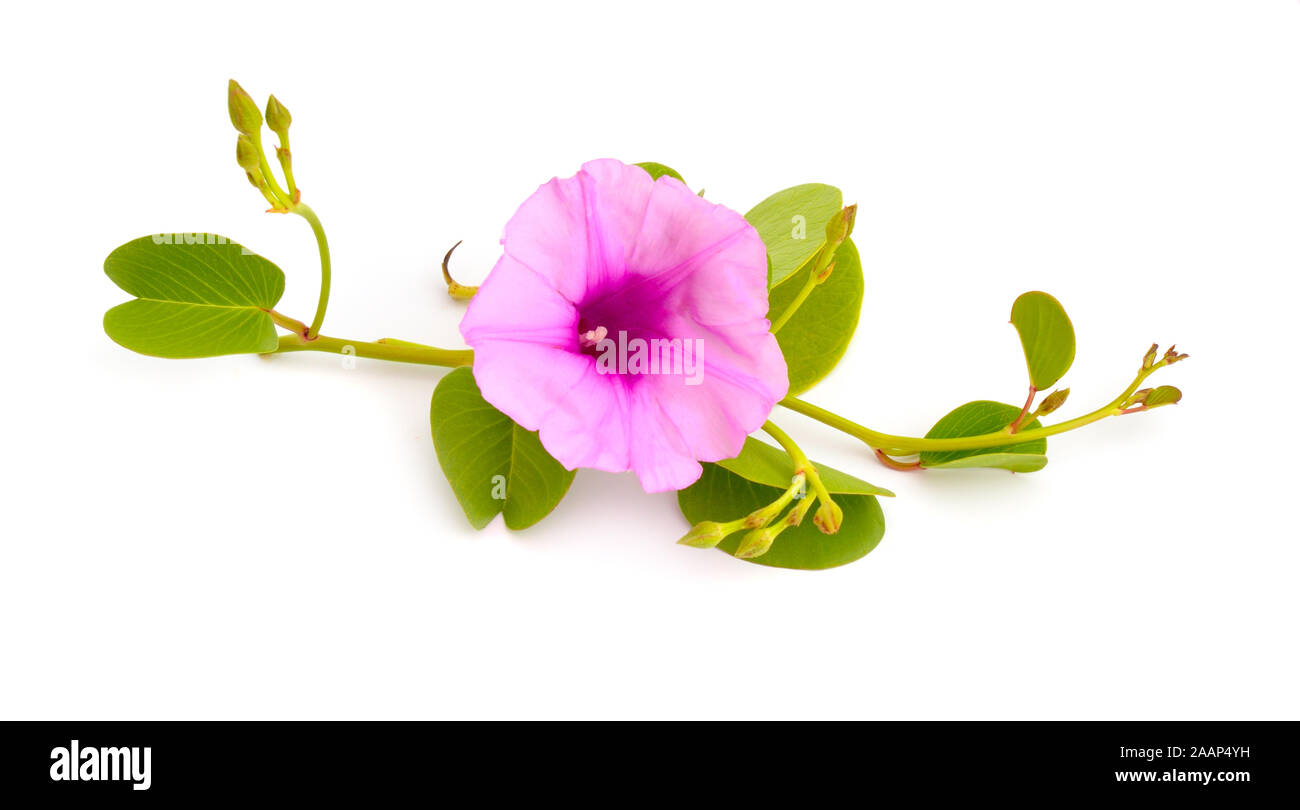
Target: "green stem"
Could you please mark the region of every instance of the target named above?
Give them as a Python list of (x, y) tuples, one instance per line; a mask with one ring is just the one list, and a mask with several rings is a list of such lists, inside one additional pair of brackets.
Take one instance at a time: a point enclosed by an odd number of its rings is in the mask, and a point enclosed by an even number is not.
[(293, 205), (291, 196), (282, 189), (271, 170), (263, 148), (260, 131), (251, 135), (254, 144), (259, 158), (259, 166), (272, 194), (278, 202), (279, 212), (291, 209)]
[(792, 459), (795, 467), (795, 474), (804, 473), (815, 495), (824, 502), (831, 502), (831, 497), (815, 467), (808, 457), (787, 433), (770, 421), (766, 421), (761, 428), (774, 438)]
[(976, 449), (1025, 443), (1070, 431), (1123, 412), (1122, 406), (1150, 374), (1168, 363), (1163, 362), (1142, 369), (1127, 389), (1108, 404), (1088, 414), (1057, 424), (1008, 434), (1005, 430), (976, 436), (940, 439), (899, 436), (873, 430), (810, 403), (791, 397), (782, 400), (780, 404), (857, 438), (871, 447), (896, 456), (905, 456), (927, 451), (936, 452)]
[(405, 342), (391, 343), (348, 340), (319, 335), (313, 339), (305, 340), (298, 334), (281, 336), (275, 354), (299, 351), (315, 351), (408, 363), (447, 367), (470, 366), (473, 360), (473, 350), (453, 350), (430, 347)]
[(299, 336), (305, 336), (308, 329), (307, 325), (298, 320), (282, 314), (274, 310), (265, 310), (272, 319), (275, 324), (294, 333)]
[(288, 193), (291, 199), (299, 196), (292, 171), (292, 158), (289, 143), (289, 137), (287, 129), (279, 136), (280, 148), (283, 152), (277, 150), (277, 158), (285, 175), (286, 183), (288, 187)]
[(811, 273), (796, 297), (772, 325), (770, 331), (774, 333), (778, 332), (798, 310), (818, 285), (817, 275), (815, 271)]
[(330, 293), (331, 269), (329, 248), (323, 226), (314, 211), (307, 204), (297, 203), (291, 210), (305, 219), (309, 224), (315, 236), (320, 257), (321, 269), (321, 282), (317, 308), (315, 315), (307, 333), (307, 338), (312, 339), (317, 336), (323, 323)]

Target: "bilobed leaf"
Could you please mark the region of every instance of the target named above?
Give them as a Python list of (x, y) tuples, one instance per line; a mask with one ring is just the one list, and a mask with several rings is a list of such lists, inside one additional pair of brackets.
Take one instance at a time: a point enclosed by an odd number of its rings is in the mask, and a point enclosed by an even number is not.
[[(1046, 465), (1046, 439), (1037, 439), (1028, 442), (965, 450), (920, 453), (920, 462), (926, 469), (949, 468), (993, 467), (1020, 472), (1034, 472)], [(1014, 422), (1021, 412), (1021, 407), (990, 401), (974, 401), (958, 407), (945, 416), (926, 434), (925, 438), (957, 438), (996, 433)], [(1030, 419), (1021, 426), (1020, 431), (1041, 427), (1037, 419)]]
[(1038, 390), (1044, 390), (1057, 382), (1069, 369), (1075, 356), (1075, 335), (1071, 322), (1060, 303), (1048, 293), (1034, 291), (1022, 294), (1014, 303), (1010, 321), (1017, 329), (1027, 362), (1031, 384)]
[(809, 183), (789, 188), (774, 194), (758, 204), (744, 216), (755, 228), (766, 245), (770, 262), (769, 287), (774, 287), (786, 280), (813, 257), (825, 242), (827, 221), (842, 210), (842, 196), (839, 188), (819, 183)]
[(535, 433), (522, 428), (483, 399), (469, 368), (457, 368), (439, 382), (432, 399), (430, 420), (434, 446), (440, 465), (471, 524), (477, 529), (483, 528), (499, 513), (503, 513), (506, 527), (517, 530), (535, 524), (552, 511), (566, 494), (575, 473), (566, 469), (546, 452)]
[(142, 354), (171, 358), (188, 358), (274, 351), (277, 345), (276, 331), (268, 312), (278, 301), (284, 289), (284, 274), (272, 263), (224, 237), (213, 234), (166, 234), (139, 238), (118, 247), (105, 259), (105, 272), (119, 287), (138, 298), (110, 309), (104, 316), (104, 330), (117, 343)]
[[(746, 438), (742, 451), (736, 458), (719, 461), (717, 465), (747, 480), (783, 490), (790, 486), (794, 472), (793, 461), (783, 450), (753, 438)], [(816, 468), (830, 494), (855, 494), (893, 496), (892, 492), (822, 464), (817, 464)]]
[[(790, 385), (789, 394), (793, 396), (808, 390), (833, 370), (845, 353), (858, 326), (864, 292), (864, 280), (859, 254), (851, 239), (846, 239), (835, 252), (833, 271), (829, 278), (814, 289), (796, 312), (776, 334), (787, 363)], [(798, 295), (803, 282), (790, 282), (769, 290), (769, 320), (776, 320)]]
[(642, 162), (635, 165), (647, 171), (655, 181), (662, 176), (669, 176), (683, 182), (685, 181), (680, 174), (666, 165), (654, 162)]
[[(811, 513), (807, 515), (801, 525), (784, 530), (765, 555), (745, 561), (767, 566), (812, 570), (844, 565), (866, 555), (880, 542), (884, 532), (884, 517), (876, 495), (892, 496), (891, 492), (819, 463), (817, 469), (827, 488), (843, 511), (841, 531), (827, 536), (814, 527)], [(791, 483), (794, 471), (793, 461), (783, 451), (755, 439), (748, 439), (738, 458), (705, 464), (700, 480), (678, 493), (679, 508), (692, 524), (705, 520), (729, 521), (746, 515), (776, 499)], [(717, 548), (734, 555), (746, 530), (741, 530), (724, 539)]]

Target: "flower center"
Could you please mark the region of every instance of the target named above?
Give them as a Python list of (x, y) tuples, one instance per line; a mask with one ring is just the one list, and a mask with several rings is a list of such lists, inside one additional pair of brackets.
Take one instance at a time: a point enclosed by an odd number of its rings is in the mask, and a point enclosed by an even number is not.
[(580, 325), (579, 330), (579, 347), (585, 353), (595, 353), (596, 346), (608, 336), (608, 329), (604, 326), (597, 326), (582, 332)]

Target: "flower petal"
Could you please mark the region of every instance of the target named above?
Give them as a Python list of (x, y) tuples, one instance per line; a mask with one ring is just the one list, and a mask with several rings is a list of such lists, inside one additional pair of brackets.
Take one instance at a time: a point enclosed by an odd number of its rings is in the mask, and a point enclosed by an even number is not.
[(629, 469), (629, 398), (627, 380), (617, 375), (605, 375), (597, 373), (594, 360), (589, 357), (590, 369), (555, 402), (552, 409), (543, 419), (538, 437), (549, 453), (568, 469), (583, 467), (621, 473)]
[(577, 309), (555, 290), (547, 280), (508, 256), (503, 256), (471, 300), (460, 324), (461, 334), (469, 345), (474, 346), (484, 340), (510, 340), (563, 348), (576, 347)]
[(472, 369), (476, 381), (485, 400), (528, 430), (538, 430), (544, 419), (573, 386), (577, 385), (591, 367), (592, 358), (562, 349), (533, 343), (508, 340), (485, 340), (473, 345), (475, 355)]
[(638, 385), (629, 388), (630, 396), (629, 419), (636, 429), (631, 438), (630, 455), (631, 468), (636, 474), (646, 493), (680, 490), (695, 482), (702, 473), (702, 467), (695, 458), (676, 427), (661, 408), (650, 386)]
[(550, 180), (521, 205), (506, 227), (502, 242), (506, 253), (544, 277), (570, 302), (579, 303), (595, 291), (621, 279), (655, 183), (643, 169), (607, 159), (587, 162), (575, 177)]

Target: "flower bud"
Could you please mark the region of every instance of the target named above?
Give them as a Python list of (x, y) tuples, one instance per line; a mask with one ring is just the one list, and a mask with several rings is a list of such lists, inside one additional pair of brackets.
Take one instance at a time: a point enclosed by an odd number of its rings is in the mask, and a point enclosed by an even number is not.
[(842, 525), (843, 516), (842, 509), (832, 501), (824, 501), (818, 509), (813, 518), (814, 524), (823, 534), (836, 534)]
[(1175, 346), (1171, 345), (1171, 346), (1162, 359), (1166, 365), (1171, 365), (1182, 360), (1187, 359), (1190, 355), (1177, 353)]
[(677, 541), (680, 544), (696, 548), (713, 548), (724, 539), (727, 533), (723, 525), (713, 521), (702, 521), (691, 528), (688, 533)]
[(1060, 408), (1065, 402), (1070, 392), (1069, 387), (1052, 392), (1040, 404), (1035, 415), (1040, 416), (1049, 414)]
[(751, 559), (765, 554), (771, 547), (780, 530), (779, 528), (768, 527), (756, 529), (746, 534), (735, 552), (736, 557), (744, 559)]
[(240, 134), (237, 139), (236, 156), (238, 165), (250, 173), (259, 172), (259, 165), (260, 161), (258, 149), (248, 135)]
[(292, 120), (289, 111), (278, 100), (275, 96), (271, 95), (268, 99), (266, 107), (265, 118), (268, 127), (279, 136), (282, 140), (287, 139), (287, 132)]
[(1158, 344), (1153, 343), (1151, 347), (1143, 358), (1142, 367), (1144, 369), (1148, 369), (1152, 367), (1158, 352)]
[(235, 80), (231, 79), (228, 86), (228, 105), (230, 117), (233, 125), (240, 132), (249, 136), (255, 136), (259, 131), (262, 124), (262, 116), (257, 105), (252, 98)]
[(843, 243), (852, 232), (856, 216), (856, 205), (849, 205), (830, 219), (827, 224), (826, 233), (827, 242), (833, 249)]

